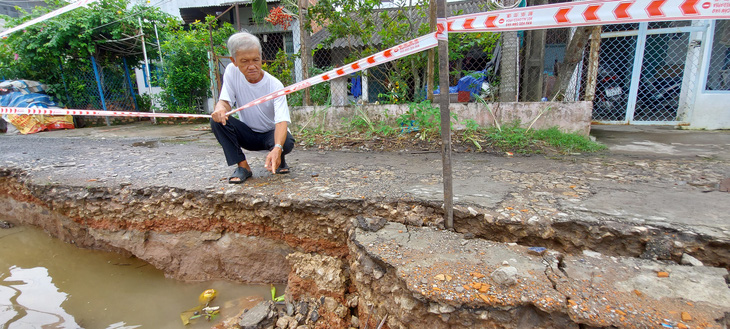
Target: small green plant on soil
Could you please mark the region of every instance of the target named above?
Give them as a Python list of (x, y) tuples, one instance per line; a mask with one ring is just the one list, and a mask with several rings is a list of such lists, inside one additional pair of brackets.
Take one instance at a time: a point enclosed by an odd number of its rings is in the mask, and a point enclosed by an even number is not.
[(392, 136), (397, 132), (396, 128), (389, 124), (390, 120), (390, 116), (387, 112), (387, 110), (383, 111), (383, 120), (372, 120), (360, 105), (355, 108), (355, 115), (350, 119), (344, 119), (346, 125), (351, 132), (357, 132), (365, 134), (367, 137), (378, 136)]
[[(418, 103), (410, 103), (408, 111), (400, 116), (396, 119), (398, 126), (412, 129), (403, 129), (403, 131), (418, 131), (417, 135), (422, 140), (430, 141), (438, 137), (441, 133), (440, 118), (440, 111), (439, 107), (435, 106), (429, 101), (425, 101)], [(452, 119), (457, 120), (456, 114), (452, 114)]]

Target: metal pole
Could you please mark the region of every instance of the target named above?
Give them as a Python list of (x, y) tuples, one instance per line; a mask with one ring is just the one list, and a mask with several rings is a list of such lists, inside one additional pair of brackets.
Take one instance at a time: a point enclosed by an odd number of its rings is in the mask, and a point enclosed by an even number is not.
[[(449, 69), (448, 40), (443, 40), (446, 38), (439, 38), (438, 43), (439, 73), (440, 91), (440, 112), (441, 126), (442, 146), (441, 151), (442, 155), (444, 194), (444, 210), (446, 225), (447, 229), (453, 229), (453, 188), (451, 158), (451, 127), (449, 103)], [(437, 0), (437, 16), (440, 23), (445, 24), (446, 18), (446, 0)], [(443, 34), (448, 36), (448, 32), (445, 28)]]
[[(141, 19), (139, 16), (138, 20), (140, 28), (140, 32), (143, 50), (144, 63), (144, 67), (146, 75), (146, 81), (150, 98), (152, 97), (151, 77), (149, 69), (148, 59), (146, 51), (145, 40)], [(153, 117), (152, 120), (153, 124), (156, 124), (156, 118)], [(151, 106), (152, 113), (155, 113), (154, 106)]]
[(162, 52), (159, 39), (158, 32), (156, 24), (154, 24), (155, 33), (156, 39), (156, 41), (158, 48), (160, 63), (164, 70), (164, 63), (162, 55)]
[(68, 91), (67, 84), (65, 80), (65, 76), (63, 67), (62, 62), (63, 64), (62, 58), (59, 58), (59, 66), (61, 75), (64, 86), (64, 90), (66, 94), (66, 97), (67, 101), (66, 106), (71, 107), (72, 107), (69, 93)]
[(637, 106), (638, 91), (640, 80), (647, 38), (648, 22), (639, 23), (639, 33), (637, 37), (637, 42), (632, 71), (627, 111), (624, 123), (631, 123), (633, 120), (636, 104)]
[(135, 92), (131, 79), (126, 59), (126, 57), (123, 57), (123, 63), (125, 71), (125, 77), (127, 81), (130, 88), (130, 93), (133, 99), (135, 110), (135, 111), (139, 111), (139, 108), (136, 99)]
[[(102, 83), (101, 85), (100, 75), (95, 59), (93, 55), (91, 55), (91, 59), (92, 65), (96, 80), (99, 94), (100, 94), (100, 98), (102, 105), (103, 110), (105, 111), (107, 110), (104, 97)], [(105, 116), (106, 125), (110, 127), (110, 121), (108, 116)]]

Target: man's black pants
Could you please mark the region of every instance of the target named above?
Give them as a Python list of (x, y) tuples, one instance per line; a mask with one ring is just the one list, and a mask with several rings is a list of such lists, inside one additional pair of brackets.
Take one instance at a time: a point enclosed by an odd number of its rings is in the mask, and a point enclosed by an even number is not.
[[(241, 148), (252, 151), (272, 150), (275, 145), (275, 130), (262, 133), (256, 132), (239, 120), (231, 116), (227, 120), (226, 125), (210, 120), (212, 131), (223, 148), (226, 159), (229, 166), (236, 164), (247, 159), (246, 158)], [(287, 137), (283, 145), (283, 150), (280, 168), (286, 165), (284, 156), (293, 150), (295, 141), (291, 133), (287, 132)]]

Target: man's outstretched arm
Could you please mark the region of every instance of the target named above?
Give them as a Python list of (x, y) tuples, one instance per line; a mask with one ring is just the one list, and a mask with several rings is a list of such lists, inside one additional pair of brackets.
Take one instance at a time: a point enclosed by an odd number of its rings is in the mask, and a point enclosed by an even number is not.
[(283, 152), (283, 146), (285, 142), (287, 137), (288, 127), (288, 122), (284, 121), (276, 124), (275, 127), (274, 136), (275, 144), (282, 146), (282, 147), (275, 146), (269, 153), (266, 158), (265, 164), (265, 168), (275, 174), (281, 163), (281, 156)]

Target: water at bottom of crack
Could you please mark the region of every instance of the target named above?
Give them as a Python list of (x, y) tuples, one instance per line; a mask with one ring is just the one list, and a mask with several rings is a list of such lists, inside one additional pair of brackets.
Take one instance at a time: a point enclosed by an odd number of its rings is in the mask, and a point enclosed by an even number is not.
[[(10, 329), (33, 328), (104, 328), (111, 329), (146, 328), (164, 329), (169, 328), (209, 328), (217, 323), (270, 296), (269, 285), (248, 285), (219, 281), (187, 283), (165, 278), (163, 272), (136, 258), (129, 258), (113, 253), (82, 249), (53, 238), (41, 230), (31, 227), (17, 227), (0, 230), (0, 326)], [(209, 322), (203, 318), (183, 327), (179, 313), (197, 306), (199, 294), (209, 288), (217, 289), (219, 295), (210, 305), (221, 307), (221, 314)], [(284, 287), (278, 285), (277, 290), (283, 292)]]

